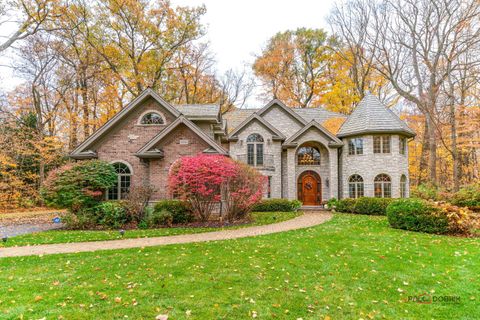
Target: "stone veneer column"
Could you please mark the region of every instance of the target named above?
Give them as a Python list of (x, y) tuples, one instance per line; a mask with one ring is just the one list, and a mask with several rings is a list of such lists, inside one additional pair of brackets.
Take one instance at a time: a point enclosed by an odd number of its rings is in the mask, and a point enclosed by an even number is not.
[(293, 200), (297, 199), (297, 193), (296, 191), (297, 187), (297, 183), (295, 174), (296, 172), (295, 167), (296, 169), (295, 160), (295, 149), (293, 148), (288, 148), (287, 153), (287, 171), (288, 187), (288, 191), (287, 195), (288, 199)]
[[(330, 194), (329, 198), (338, 198), (338, 149), (336, 148), (329, 148), (329, 154), (330, 176)], [(328, 198), (324, 196), (324, 200), (328, 200)]]

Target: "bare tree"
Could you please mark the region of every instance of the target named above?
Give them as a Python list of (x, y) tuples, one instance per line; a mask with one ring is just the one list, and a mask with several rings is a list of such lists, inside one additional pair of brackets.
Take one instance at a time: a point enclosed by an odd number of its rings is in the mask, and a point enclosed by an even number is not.
[[(367, 0), (347, 7), (335, 15), (334, 23), (342, 32), (342, 38), (352, 47), (359, 45), (358, 59), (362, 62), (365, 51), (368, 66), (373, 68), (388, 80), (399, 95), (408, 101), (416, 105), (425, 117), (425, 140), (421, 168), (428, 168), (429, 180), (434, 183), (437, 181), (437, 156), (439, 113), (442, 106), (440, 99), (443, 93), (443, 88), (450, 72), (457, 68), (458, 57), (467, 52), (479, 41), (480, 31), (477, 21), (480, 13), (480, 2), (472, 0), (386, 0), (379, 2), (371, 2)], [(468, 27), (473, 24), (478, 26), (475, 28)], [(428, 154), (428, 165), (425, 161)]]
[(8, 1), (0, 0), (0, 28), (7, 30), (9, 25), (14, 25), (14, 30), (11, 34), (2, 36), (3, 40), (0, 44), (0, 53), (10, 47), (16, 42), (34, 34), (43, 29), (44, 26), (47, 21), (53, 18), (53, 9), (54, 1), (50, 0), (26, 0)]
[(223, 113), (235, 108), (240, 108), (244, 106), (249, 97), (251, 97), (255, 86), (254, 80), (247, 72), (245, 67), (242, 71), (235, 71), (231, 69), (225, 72), (225, 74), (220, 78), (219, 82), (220, 92), (220, 100), (219, 102)]

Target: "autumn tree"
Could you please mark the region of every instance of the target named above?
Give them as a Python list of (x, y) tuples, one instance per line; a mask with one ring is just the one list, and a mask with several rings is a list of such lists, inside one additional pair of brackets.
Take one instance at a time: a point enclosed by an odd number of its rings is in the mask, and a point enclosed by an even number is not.
[(322, 105), (331, 110), (349, 113), (353, 104), (357, 101), (359, 95), (355, 92), (355, 88), (350, 76), (350, 66), (343, 63), (340, 54), (335, 50), (339, 45), (335, 38), (329, 37), (326, 32), (320, 29), (308, 29), (302, 28), (297, 30), (278, 33), (269, 40), (267, 46), (256, 59), (253, 66), (254, 73), (261, 80), (261, 84), (268, 98), (278, 98), (288, 105), (298, 107), (314, 107)]

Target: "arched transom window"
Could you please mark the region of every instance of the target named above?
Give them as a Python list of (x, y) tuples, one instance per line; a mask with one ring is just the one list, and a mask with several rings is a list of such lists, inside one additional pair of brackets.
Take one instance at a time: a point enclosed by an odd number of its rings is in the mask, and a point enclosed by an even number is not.
[(163, 117), (159, 114), (159, 113), (151, 111), (153, 112), (148, 112), (142, 116), (140, 123), (140, 124), (147, 125), (160, 125), (165, 124)]
[(391, 198), (391, 177), (385, 174), (380, 174), (375, 177), (374, 182), (374, 191), (375, 197), (384, 198)]
[(407, 186), (407, 179), (405, 175), (402, 175), (400, 179), (400, 197), (402, 198), (406, 198)]
[(264, 140), (261, 135), (257, 133), (253, 133), (247, 137), (247, 164), (254, 166), (263, 166), (264, 162)]
[(353, 175), (349, 177), (349, 197), (352, 198), (356, 198), (363, 197), (364, 195), (364, 183), (363, 179), (360, 175), (356, 174)]
[(297, 156), (297, 161), (298, 165), (320, 165), (320, 162), (321, 156), (319, 151), (318, 148), (310, 146), (303, 146), (298, 149)]
[(129, 167), (125, 163), (119, 162), (114, 162), (113, 165), (117, 174), (117, 182), (113, 187), (108, 190), (107, 198), (110, 200), (115, 200), (124, 199), (128, 193), (130, 189), (131, 181), (131, 177), (132, 173)]

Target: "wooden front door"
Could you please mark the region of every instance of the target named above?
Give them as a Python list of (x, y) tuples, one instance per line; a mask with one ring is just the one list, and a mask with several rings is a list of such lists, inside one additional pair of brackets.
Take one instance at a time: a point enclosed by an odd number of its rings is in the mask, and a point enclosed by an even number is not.
[(321, 201), (321, 186), (320, 181), (315, 175), (310, 173), (307, 173), (300, 177), (299, 186), (300, 191), (299, 198), (302, 201), (303, 205), (320, 205)]

